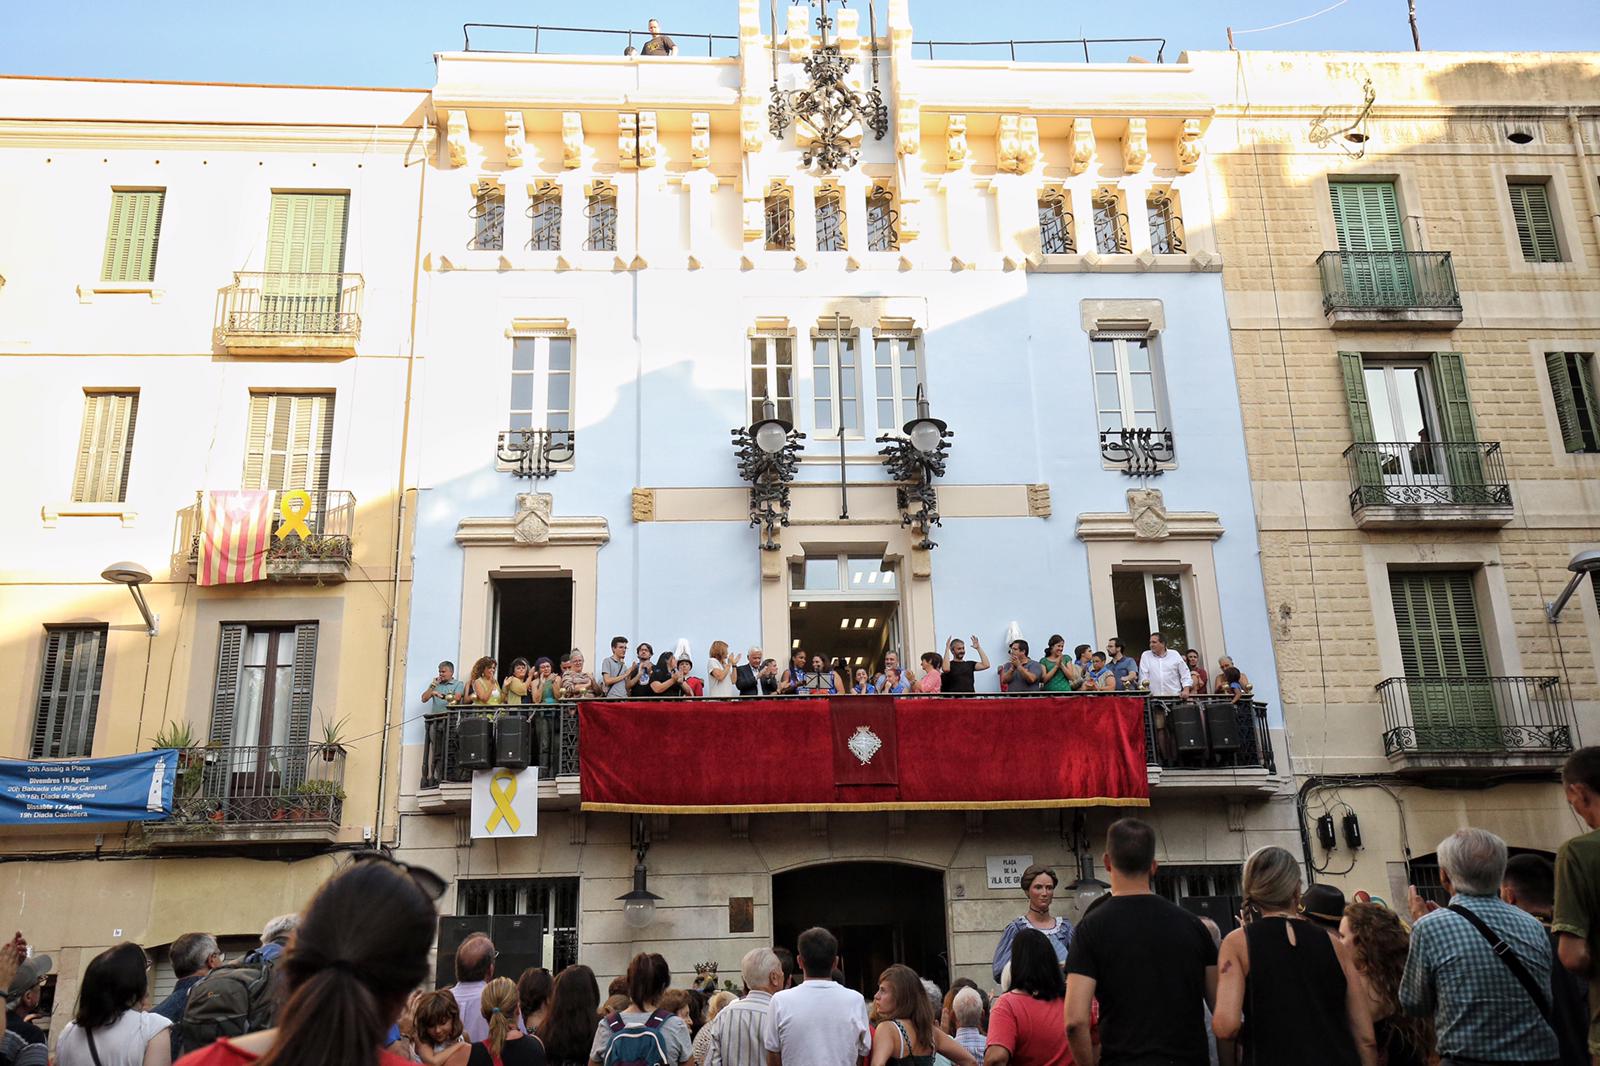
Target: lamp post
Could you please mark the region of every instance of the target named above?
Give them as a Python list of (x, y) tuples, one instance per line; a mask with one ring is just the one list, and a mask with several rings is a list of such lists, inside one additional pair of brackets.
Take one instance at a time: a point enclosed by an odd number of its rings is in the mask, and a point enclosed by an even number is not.
[(1552, 624), (1557, 624), (1561, 613), (1585, 577), (1600, 570), (1600, 550), (1591, 549), (1577, 553), (1569, 562), (1568, 567), (1573, 576), (1554, 602), (1548, 603), (1546, 609), (1548, 621)]
[(953, 433), (942, 420), (932, 417), (923, 386), (918, 385), (916, 401), (916, 416), (905, 424), (901, 435), (884, 434), (878, 437), (877, 442), (886, 446), (879, 451), (893, 480), (902, 483), (897, 489), (897, 502), (902, 514), (902, 526), (913, 526), (922, 537), (916, 547), (926, 549), (936, 546), (928, 535), (932, 527), (941, 524), (934, 479), (943, 475)]
[(663, 898), (648, 890), (645, 858), (650, 842), (647, 825), (643, 817), (635, 817), (633, 828), (633, 842), (636, 854), (636, 860), (633, 871), (633, 886), (630, 891), (616, 898), (623, 906), (623, 917), (626, 924), (632, 929), (643, 929), (654, 920), (657, 901)]
[(732, 434), (740, 476), (750, 484), (750, 525), (762, 530), (761, 547), (765, 550), (779, 550), (776, 534), (779, 527), (788, 525), (789, 497), (788, 485), (796, 476), (804, 433), (795, 431), (791, 423), (778, 417), (776, 405), (769, 397), (762, 401), (762, 416), (748, 427), (732, 429)]
[(1080, 811), (1075, 814), (1073, 824), (1073, 845), (1078, 864), (1078, 877), (1069, 888), (1074, 893), (1074, 904), (1080, 919), (1089, 906), (1099, 897), (1110, 891), (1110, 886), (1093, 875), (1093, 860), (1089, 850), (1085, 815)]
[(121, 561), (108, 565), (101, 573), (101, 577), (106, 581), (127, 586), (139, 610), (147, 628), (147, 634), (153, 637), (159, 633), (159, 616), (152, 613), (142, 592), (140, 586), (152, 580), (152, 574), (143, 566), (133, 561)]

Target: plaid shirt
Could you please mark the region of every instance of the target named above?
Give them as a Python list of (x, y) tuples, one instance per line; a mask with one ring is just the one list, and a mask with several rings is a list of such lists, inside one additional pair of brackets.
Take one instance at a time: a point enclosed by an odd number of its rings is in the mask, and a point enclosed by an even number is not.
[[(1440, 1055), (1494, 1062), (1521, 1063), (1556, 1059), (1560, 1055), (1556, 1037), (1523, 987), (1502, 960), (1496, 957), (1483, 935), (1461, 916), (1442, 909), (1419, 918), (1412, 931), (1409, 954), (1398, 997), (1407, 1013), (1434, 1016)], [(1457, 893), (1450, 902), (1473, 911), (1508, 945), (1549, 1001), (1550, 947), (1547, 935), (1538, 920), (1493, 896), (1470, 896)]]
[(955, 1041), (971, 1053), (980, 1064), (983, 1062), (986, 1049), (986, 1039), (979, 1029), (970, 1027), (959, 1027), (954, 1035)]

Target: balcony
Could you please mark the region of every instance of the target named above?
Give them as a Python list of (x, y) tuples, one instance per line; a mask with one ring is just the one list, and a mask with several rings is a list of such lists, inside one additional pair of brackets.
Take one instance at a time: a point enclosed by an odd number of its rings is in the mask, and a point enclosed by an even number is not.
[(363, 280), (359, 273), (235, 272), (233, 284), (223, 291), (218, 337), (224, 350), (233, 355), (316, 355), (353, 356), (360, 335)]
[(1454, 677), (1388, 678), (1376, 686), (1383, 708), (1385, 754), (1401, 773), (1503, 774), (1520, 770), (1557, 771), (1573, 748), (1572, 711), (1568, 690), (1558, 677), (1485, 677)]
[(1503, 456), (1499, 442), (1360, 442), (1344, 450), (1352, 487), (1350, 495), (1352, 514), (1359, 528), (1419, 528), (1448, 523), (1453, 527), (1496, 528), (1509, 524), (1515, 516)]
[[(304, 537), (297, 531), (279, 538), (276, 531), (287, 523), (282, 508), (283, 491), (271, 490), (268, 521), (273, 532), (269, 540), (266, 569), (268, 581), (319, 585), (344, 583), (352, 561), (356, 501), (350, 491), (334, 490), (310, 494), (311, 506), (301, 517), (310, 534)], [(205, 492), (198, 492), (196, 504), (179, 514), (179, 545), (186, 550), (190, 579), (194, 579), (199, 569), (199, 551), (206, 524)]]
[[(1199, 744), (1168, 723), (1172, 706), (1190, 701), (1146, 698), (1145, 716), (1147, 768), (1152, 789), (1169, 794), (1262, 795), (1274, 793), (1280, 785), (1270, 737), (1265, 703), (1200, 697), (1202, 733)], [(541, 807), (556, 809), (577, 807), (579, 800), (578, 710), (574, 702), (555, 705), (457, 708), (426, 715), (418, 805), (425, 813), (469, 810), (473, 770), (459, 764), (459, 728), (464, 719), (509, 715), (531, 720), (533, 727)], [(972, 696), (916, 697), (952, 700), (1016, 700), (1030, 696), (989, 694)], [(693, 704), (696, 700), (660, 700), (664, 703)], [(1080, 698), (1098, 698), (1092, 692)]]
[(1380, 329), (1398, 327), (1429, 329), (1452, 329), (1464, 319), (1450, 252), (1326, 251), (1317, 260), (1324, 295), (1323, 308), (1329, 325), (1352, 329)]
[(1099, 437), (1100, 449), (1103, 461), (1122, 468), (1122, 472), (1129, 476), (1147, 477), (1161, 475), (1175, 460), (1174, 439), (1170, 429), (1124, 428), (1115, 430), (1101, 430)]
[(575, 454), (575, 432), (570, 430), (521, 428), (500, 431), (497, 438), (496, 457), (498, 468), (526, 478), (537, 479), (551, 476), (559, 470), (571, 469)]
[(145, 837), (153, 846), (167, 848), (206, 847), (246, 843), (277, 845), (323, 845), (335, 841), (342, 820), (344, 752), (315, 745), (278, 745), (274, 746), (213, 746), (185, 749), (180, 754), (170, 819), (145, 824)]

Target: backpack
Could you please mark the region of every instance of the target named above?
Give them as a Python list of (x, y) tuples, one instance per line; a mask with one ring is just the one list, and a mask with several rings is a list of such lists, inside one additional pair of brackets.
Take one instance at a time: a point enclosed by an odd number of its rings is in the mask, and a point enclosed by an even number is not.
[(240, 961), (218, 967), (194, 985), (190, 992), (179, 1028), (180, 1047), (187, 1051), (208, 1046), (220, 1037), (236, 1037), (269, 1028), (273, 1025), (277, 1005), (274, 962), (257, 951), (247, 955)]
[(613, 1034), (603, 1061), (603, 1066), (678, 1066), (671, 1062), (659, 1034), (662, 1027), (671, 1014), (658, 1008), (642, 1023), (624, 1023), (620, 1013), (610, 1014), (603, 1023)]

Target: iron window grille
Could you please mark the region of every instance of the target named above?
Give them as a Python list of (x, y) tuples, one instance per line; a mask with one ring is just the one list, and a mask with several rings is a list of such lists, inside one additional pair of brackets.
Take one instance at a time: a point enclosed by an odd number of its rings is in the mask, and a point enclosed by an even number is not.
[(843, 199), (839, 189), (834, 186), (818, 187), (815, 196), (816, 245), (818, 252), (844, 252), (847, 248), (846, 224)]
[(893, 192), (881, 183), (872, 187), (867, 200), (868, 250), (874, 252), (899, 251), (900, 243), (898, 227), (899, 215), (895, 205)]
[[(526, 213), (531, 222), (531, 232), (528, 248), (535, 251), (560, 251), (563, 208), (561, 190), (553, 184), (545, 184), (537, 188), (530, 201)], [(593, 230), (592, 214), (591, 221), (591, 234)]]
[(472, 879), (459, 881), (457, 895), (457, 914), (466, 917), (510, 915), (519, 916), (538, 914), (543, 916), (543, 935), (553, 950), (546, 953), (548, 969), (554, 974), (578, 962), (578, 902), (579, 878), (563, 878)]
[(792, 199), (789, 192), (782, 188), (772, 188), (765, 197), (765, 249), (771, 251), (792, 251), (794, 247)]
[(473, 250), (502, 250), (504, 239), (505, 194), (503, 188), (492, 184), (485, 183), (478, 186), (469, 215), (473, 222), (473, 234), (468, 247)]
[(587, 235), (584, 249), (591, 251), (615, 251), (617, 247), (617, 228), (618, 216), (616, 187), (602, 181), (596, 184), (587, 198), (585, 212), (587, 223)]
[(1075, 240), (1073, 230), (1073, 215), (1069, 209), (1065, 191), (1059, 187), (1052, 187), (1041, 191), (1037, 203), (1041, 248), (1041, 253), (1048, 255), (1070, 254), (1075, 251)]
[(1123, 208), (1121, 195), (1116, 189), (1108, 187), (1097, 188), (1093, 197), (1095, 239), (1097, 251), (1101, 254), (1126, 254), (1132, 252), (1128, 215)]
[(1148, 195), (1147, 209), (1152, 251), (1156, 254), (1184, 254), (1186, 250), (1182, 217), (1179, 213), (1176, 196), (1168, 189), (1155, 189)]

